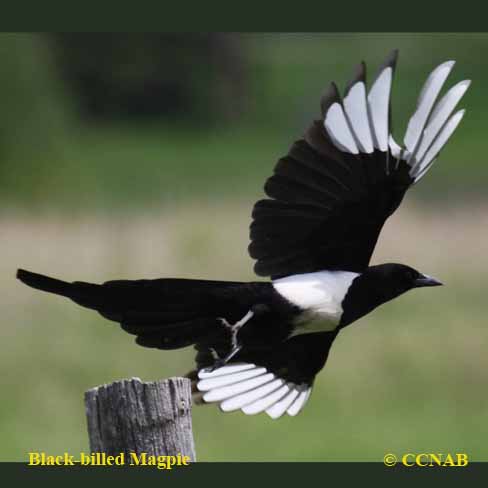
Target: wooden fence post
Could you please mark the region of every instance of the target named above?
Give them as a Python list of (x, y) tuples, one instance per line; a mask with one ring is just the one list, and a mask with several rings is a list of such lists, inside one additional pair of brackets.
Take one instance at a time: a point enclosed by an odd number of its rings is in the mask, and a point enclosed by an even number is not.
[(85, 403), (91, 452), (98, 452), (114, 456), (124, 452), (127, 457), (132, 452), (150, 455), (176, 455), (189, 456), (191, 462), (196, 460), (191, 418), (191, 383), (189, 379), (179, 377), (153, 382), (143, 382), (138, 378), (127, 379), (89, 389), (85, 394)]

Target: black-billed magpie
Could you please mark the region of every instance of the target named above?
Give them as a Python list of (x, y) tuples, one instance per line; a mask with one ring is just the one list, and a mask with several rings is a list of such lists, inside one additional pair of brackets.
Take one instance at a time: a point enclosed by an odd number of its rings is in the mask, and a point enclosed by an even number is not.
[(403, 264), (369, 265), (377, 239), (386, 220), (399, 206), (407, 189), (414, 185), (430, 168), (463, 116), (464, 110), (452, 112), (470, 84), (468, 80), (456, 84), (437, 102), (440, 91), (454, 64), (453, 60), (443, 63), (430, 74), (421, 91), (414, 114), (410, 118), (402, 146), (393, 141), (390, 125), (390, 96), (397, 55), (396, 50), (385, 60), (368, 92), (365, 63), (360, 64), (342, 97), (333, 82), (321, 101), (322, 115), (278, 162), (264, 189), (269, 198), (258, 201), (253, 208), (249, 252), (255, 260), (255, 274), (271, 277), (271, 281), (250, 283), (183, 279), (129, 280), (109, 281), (100, 285), (77, 281), (70, 283), (18, 269), (17, 278), (31, 287), (64, 296), (85, 307), (98, 311), (103, 317), (120, 323), (124, 330), (135, 335), (139, 345), (161, 349), (175, 349), (193, 345), (197, 351), (196, 369), (191, 375), (202, 402), (218, 402), (223, 411), (241, 410), (248, 415), (265, 411), (272, 418), (297, 414), (308, 400), (316, 374), (324, 367), (332, 343), (340, 330), (384, 303), (414, 288), (441, 285), (439, 281)]

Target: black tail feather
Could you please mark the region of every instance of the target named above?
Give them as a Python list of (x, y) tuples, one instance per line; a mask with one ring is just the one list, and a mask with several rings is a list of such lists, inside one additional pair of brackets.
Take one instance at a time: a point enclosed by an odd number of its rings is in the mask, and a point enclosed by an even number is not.
[(18, 269), (16, 276), (19, 280), (30, 287), (47, 292), (69, 297), (71, 296), (72, 284), (40, 274), (35, 273), (22, 269)]
[(17, 278), (30, 287), (69, 298), (79, 305), (98, 311), (103, 317), (120, 323), (123, 329), (129, 333), (137, 336), (137, 343), (144, 346), (165, 349), (173, 349), (187, 346), (196, 343), (215, 343), (229, 338), (221, 337), (225, 331), (217, 317), (224, 317), (232, 323), (244, 316), (255, 302), (256, 290), (271, 286), (266, 283), (249, 284), (237, 282), (177, 279), (172, 278), (149, 280), (118, 280), (97, 284), (75, 281), (71, 283), (21, 269), (17, 273)]

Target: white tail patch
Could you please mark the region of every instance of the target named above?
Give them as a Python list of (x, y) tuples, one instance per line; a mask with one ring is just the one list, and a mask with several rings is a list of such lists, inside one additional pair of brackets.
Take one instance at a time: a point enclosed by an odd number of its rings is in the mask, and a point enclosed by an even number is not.
[(271, 374), (271, 381), (261, 386), (250, 391), (246, 391), (245, 393), (235, 396), (221, 403), (221, 409), (224, 411), (232, 411), (243, 408), (247, 405), (252, 403), (273, 392), (284, 384), (284, 380), (280, 379), (275, 379), (274, 375)]
[(248, 405), (246, 405), (241, 409), (245, 414), (252, 415), (260, 413), (270, 407), (275, 403), (286, 395), (290, 391), (292, 387), (286, 384), (280, 388), (261, 398)]
[(310, 385), (289, 383), (262, 367), (246, 363), (226, 365), (211, 372), (204, 369), (199, 371), (198, 376), (200, 380), (196, 385), (198, 390), (203, 393), (202, 400), (207, 403), (219, 401), (221, 409), (225, 412), (239, 410), (250, 416), (265, 411), (271, 418), (276, 419), (286, 413), (293, 416), (299, 413), (305, 405), (310, 395), (311, 389)]
[(247, 370), (257, 367), (253, 364), (249, 363), (244, 363), (236, 364), (232, 363), (219, 368), (213, 371), (200, 370), (199, 374), (199, 378), (214, 378), (220, 376)]
[(263, 374), (267, 371), (265, 368), (258, 367), (254, 367), (254, 368), (244, 371), (224, 375), (220, 375), (214, 378), (210, 378), (202, 379), (199, 383), (199, 391), (208, 391), (213, 390), (235, 383), (250, 379)]
[(357, 81), (349, 90), (342, 103), (336, 102), (332, 104), (325, 114), (324, 125), (335, 146), (345, 152), (354, 154), (363, 153), (372, 153), (375, 148), (385, 152), (389, 149), (393, 157), (405, 161), (410, 167), (410, 175), (415, 183), (428, 171), (462, 118), (464, 112), (452, 113), (470, 85), (470, 80), (461, 81), (454, 86), (438, 101), (439, 95), (455, 63), (454, 61), (447, 61), (436, 67), (428, 77), (419, 94), (415, 111), (409, 120), (402, 147), (395, 142), (390, 132), (389, 121), (390, 101), (394, 62), (390, 62), (379, 74), (367, 94), (364, 81)]
[(293, 403), (298, 396), (299, 396), (300, 392), (297, 388), (293, 388), (289, 393), (280, 400), (272, 405), (272, 406), (266, 409), (266, 412), (271, 418), (276, 419), (281, 417)]
[(243, 381), (239, 381), (224, 387), (220, 387), (214, 388), (204, 394), (203, 401), (210, 402), (220, 401), (232, 398), (239, 394), (253, 390), (263, 385), (272, 381), (275, 377), (272, 373), (268, 373)]
[(297, 415), (302, 408), (303, 406), (306, 402), (307, 401), (310, 394), (310, 389), (308, 389), (301, 392), (296, 399), (287, 410), (288, 415), (293, 416)]

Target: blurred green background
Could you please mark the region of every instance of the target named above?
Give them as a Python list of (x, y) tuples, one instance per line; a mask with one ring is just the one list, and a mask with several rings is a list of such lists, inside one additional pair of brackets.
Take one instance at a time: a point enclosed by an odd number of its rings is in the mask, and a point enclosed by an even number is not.
[(65, 278), (99, 282), (115, 278), (185, 277), (242, 280), (253, 279), (252, 262), (246, 251), (251, 208), (274, 164), (319, 112), (319, 96), (332, 79), (343, 87), (358, 61), (367, 61), (370, 79), (391, 48), (401, 49), (393, 94), (394, 135), (400, 140), (424, 79), (434, 66), (448, 59), (458, 60), (449, 84), (468, 77), (474, 81), (461, 106), (468, 108), (465, 119), (432, 171), (411, 193), (384, 230), (373, 262), (402, 261), (441, 279), (448, 285), (438, 289), (414, 291), (380, 309), (341, 333), (319, 378), (308, 406), (300, 416), (273, 421), (263, 415), (223, 414), (214, 406), (194, 408), (194, 430), (199, 461), (381, 460), (385, 452), (466, 452), (472, 460), (488, 460), (488, 346), (487, 321), (488, 209), (486, 149), (488, 114), (484, 87), (488, 85), (488, 34), (344, 34), (54, 35), (0, 34), (0, 208), (2, 251), (0, 255), (2, 324), (0, 331), (1, 400), (0, 405), (0, 460), (25, 460), (29, 451), (42, 450), (52, 454), (88, 450), (82, 392), (93, 386), (132, 376), (152, 380), (186, 373), (192, 364), (193, 350), (164, 353), (140, 348), (116, 325), (61, 298), (38, 293), (19, 284), (13, 277), (17, 266)]

